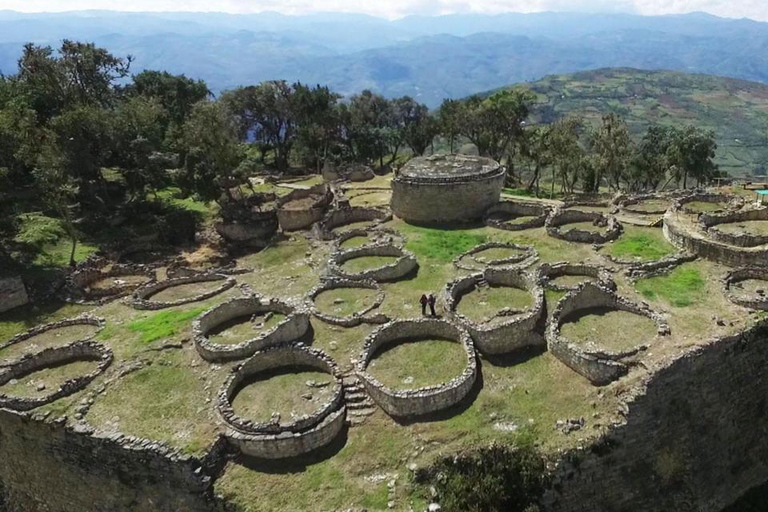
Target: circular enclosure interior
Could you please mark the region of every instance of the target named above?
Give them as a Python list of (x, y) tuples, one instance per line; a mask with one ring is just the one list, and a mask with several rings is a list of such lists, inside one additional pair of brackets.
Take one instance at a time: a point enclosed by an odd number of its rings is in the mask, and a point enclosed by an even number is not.
[(615, 217), (606, 215), (598, 212), (593, 212), (574, 209), (560, 209), (548, 218), (546, 224), (547, 232), (550, 236), (572, 242), (581, 243), (602, 244), (618, 238), (622, 229), (621, 225)]
[(596, 282), (602, 286), (610, 289), (615, 290), (616, 286), (611, 272), (605, 268), (600, 266), (577, 263), (560, 262), (562, 263), (542, 264), (539, 271), (543, 285), (548, 289), (556, 291), (569, 291), (574, 290), (584, 283), (589, 282)]
[(255, 296), (235, 298), (221, 304), (206, 312), (193, 323), (193, 331), (196, 348), (204, 360), (221, 361), (242, 359), (253, 355), (256, 351), (279, 344), (298, 340), (304, 336), (310, 326), (307, 313), (277, 299), (265, 299)]
[(19, 334), (0, 345), (0, 367), (6, 366), (11, 362), (27, 354), (38, 352), (49, 348), (62, 346), (76, 342), (92, 340), (105, 326), (105, 321), (100, 318), (87, 315), (81, 316), (38, 326), (28, 331)]
[(354, 280), (372, 280), (380, 282), (397, 280), (407, 276), (416, 270), (418, 266), (414, 255), (400, 247), (389, 245), (373, 245), (360, 247), (346, 251), (334, 253), (331, 258), (330, 265), (331, 273), (343, 278)]
[(374, 281), (357, 281), (346, 279), (338, 279), (332, 278), (326, 280), (310, 292), (309, 297), (313, 314), (318, 318), (328, 323), (346, 326), (358, 325), (364, 321), (367, 315), (376, 309), (383, 303), (385, 296), (380, 286)]
[(726, 296), (731, 302), (744, 307), (757, 310), (768, 310), (768, 269), (762, 268), (744, 268), (733, 271), (729, 273), (725, 280), (724, 287)]
[(768, 244), (768, 208), (757, 208), (728, 213), (714, 214), (700, 214), (699, 221), (712, 239), (733, 246), (749, 248), (762, 246)]
[(482, 270), (491, 267), (510, 269), (521, 269), (533, 265), (538, 259), (538, 253), (532, 245), (522, 245), (510, 243), (492, 242), (479, 245), (460, 256), (454, 262), (455, 266), (463, 270), (474, 271)]
[(390, 245), (402, 247), (405, 242), (405, 237), (396, 231), (378, 227), (366, 229), (354, 229), (342, 232), (335, 240), (333, 245), (334, 251), (341, 251), (354, 249), (366, 246), (377, 245)]
[(371, 397), (384, 411), (393, 416), (420, 416), (457, 405), (468, 393), (476, 380), (477, 366), (474, 349), (467, 331), (454, 323), (437, 319), (420, 319), (390, 322), (375, 331), (367, 338), (357, 365), (357, 374)]
[(258, 352), (241, 366), (236, 368), (219, 393), (217, 405), (220, 416), (230, 429), (225, 435), (244, 453), (251, 456), (272, 459), (292, 457), (317, 449), (332, 441), (343, 427), (345, 416), (342, 381), (336, 363), (324, 352), (299, 345), (283, 345)]
[(174, 278), (144, 286), (135, 291), (130, 301), (131, 305), (137, 309), (157, 310), (205, 300), (220, 294), (230, 289), (236, 285), (236, 279), (217, 274), (201, 274), (187, 277)]
[(540, 204), (527, 203), (508, 201), (503, 201), (489, 208), (485, 215), (484, 221), (486, 225), (499, 229), (510, 231), (516, 231), (540, 227), (543, 227), (547, 218), (551, 212), (551, 208)]
[(72, 394), (83, 389), (109, 366), (112, 360), (112, 352), (106, 346), (90, 341), (83, 341), (59, 347), (49, 348), (37, 353), (27, 355), (0, 371), (0, 407), (23, 411), (38, 407)]

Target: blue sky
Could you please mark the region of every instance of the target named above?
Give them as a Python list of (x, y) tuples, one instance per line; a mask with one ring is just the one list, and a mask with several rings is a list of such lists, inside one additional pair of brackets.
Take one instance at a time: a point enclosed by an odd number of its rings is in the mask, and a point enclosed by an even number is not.
[(0, 0), (0, 8), (29, 12), (98, 9), (129, 11), (216, 11), (236, 13), (258, 12), (268, 10), (294, 14), (323, 11), (364, 13), (389, 18), (396, 18), (411, 14), (441, 14), (463, 12), (497, 13), (512, 11), (519, 12), (562, 11), (628, 12), (648, 15), (671, 14), (701, 11), (725, 17), (746, 17), (768, 22), (768, 0), (363, 0), (219, 0), (215, 2), (208, 0)]

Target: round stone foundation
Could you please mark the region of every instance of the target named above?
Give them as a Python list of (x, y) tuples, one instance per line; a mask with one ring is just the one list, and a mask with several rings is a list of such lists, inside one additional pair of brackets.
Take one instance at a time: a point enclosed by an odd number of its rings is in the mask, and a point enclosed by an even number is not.
[[(139, 310), (156, 310), (168, 308), (205, 300), (225, 292), (236, 285), (236, 280), (227, 276), (216, 274), (202, 274), (183, 277), (165, 280), (142, 287), (136, 290), (129, 301), (130, 305)], [(164, 290), (179, 286), (200, 283), (207, 283), (210, 282), (221, 282), (220, 286), (214, 289), (194, 296), (172, 301), (163, 301), (153, 300), (152, 296)]]
[(486, 225), (498, 229), (509, 231), (517, 231), (535, 228), (543, 227), (552, 210), (551, 208), (542, 204), (510, 201), (504, 201), (490, 207), (485, 214), (484, 221)]
[[(545, 225), (548, 235), (560, 239), (577, 243), (603, 244), (616, 239), (621, 235), (622, 227), (616, 218), (597, 212), (593, 212), (571, 209), (558, 209), (547, 220)], [(580, 228), (568, 228), (568, 224), (592, 223), (595, 229), (591, 230)]]
[[(63, 346), (50, 348), (34, 354), (28, 354), (17, 360), (0, 372), (0, 407), (21, 411), (27, 411), (55, 401), (59, 399), (70, 395), (83, 389), (91, 382), (108, 368), (112, 361), (113, 356), (111, 350), (103, 345), (90, 341), (82, 341)], [(98, 363), (97, 368), (87, 374), (69, 379), (51, 392), (39, 397), (20, 397), (4, 394), (2, 387), (14, 380), (51, 367), (58, 367), (81, 361), (93, 361)]]
[(717, 214), (704, 213), (699, 216), (699, 223), (707, 233), (712, 240), (736, 247), (750, 248), (768, 245), (768, 234), (755, 234), (745, 230), (741, 232), (727, 232), (721, 229), (728, 225), (737, 224), (741, 222), (757, 222), (764, 223), (768, 228), (768, 208), (761, 208), (757, 209), (749, 209), (736, 212)]
[[(469, 333), (462, 327), (451, 322), (437, 319), (417, 319), (391, 322), (379, 328), (369, 335), (364, 344), (363, 350), (357, 363), (357, 374), (370, 396), (387, 414), (397, 417), (411, 417), (424, 415), (449, 408), (459, 403), (469, 393), (477, 377), (477, 361)], [(394, 390), (382, 384), (366, 370), (381, 347), (405, 341), (422, 339), (430, 337), (457, 342), (462, 346), (466, 355), (467, 365), (462, 373), (448, 382), (435, 386), (404, 390)]]
[[(616, 285), (613, 279), (612, 273), (607, 269), (601, 266), (578, 263), (561, 262), (552, 264), (547, 263), (540, 265), (539, 272), (541, 283), (545, 288), (555, 291), (567, 292), (577, 289), (579, 285), (585, 282), (593, 281), (605, 288), (612, 290), (616, 290)], [(561, 284), (553, 282), (555, 279), (569, 276), (586, 278), (578, 283), (568, 284)]]
[(629, 371), (628, 359), (648, 349), (648, 345), (640, 343), (629, 350), (613, 350), (604, 348), (605, 343), (600, 343), (598, 339), (581, 345), (565, 338), (561, 333), (562, 325), (573, 315), (594, 310), (610, 310), (623, 311), (651, 319), (657, 325), (657, 335), (668, 335), (670, 330), (663, 317), (644, 305), (636, 304), (621, 297), (611, 290), (593, 283), (585, 283), (564, 297), (557, 305), (550, 320), (547, 331), (547, 343), (549, 351), (566, 365), (589, 380), (594, 385), (605, 385), (625, 375)]
[[(309, 328), (309, 313), (276, 299), (266, 299), (256, 296), (250, 296), (231, 299), (209, 310), (194, 321), (192, 327), (195, 345), (198, 352), (205, 360), (219, 362), (243, 359), (251, 356), (258, 351), (281, 344), (296, 341), (303, 337)], [(286, 317), (272, 328), (254, 337), (235, 344), (219, 344), (211, 341), (208, 336), (214, 329), (233, 320), (263, 313), (279, 313)]]
[[(327, 278), (321, 284), (309, 292), (308, 297), (310, 310), (314, 316), (326, 323), (344, 327), (354, 327), (365, 323), (382, 324), (390, 320), (382, 314), (372, 314), (375, 310), (379, 308), (386, 296), (377, 282), (368, 280), (357, 281), (348, 279), (336, 278)], [(336, 316), (320, 310), (315, 302), (318, 296), (325, 292), (339, 289), (361, 289), (373, 291), (377, 294), (372, 304), (347, 316)]]
[[(742, 268), (730, 272), (726, 277), (724, 283), (724, 292), (727, 298), (733, 303), (746, 308), (757, 310), (768, 310), (768, 268)], [(738, 293), (737, 288), (741, 285), (739, 284), (749, 280), (753, 280), (765, 282), (765, 286), (757, 291), (751, 296)]]
[[(459, 269), (473, 272), (480, 271), (490, 267), (501, 269), (523, 269), (529, 267), (538, 261), (538, 253), (534, 247), (530, 245), (522, 245), (510, 243), (492, 242), (479, 245), (455, 259), (453, 264)], [(478, 255), (493, 249), (508, 250), (517, 253), (510, 256), (497, 259), (481, 260)]]
[[(544, 325), (545, 301), (543, 288), (538, 284), (536, 278), (530, 274), (518, 270), (488, 269), (481, 273), (462, 277), (446, 286), (444, 294), (445, 307), (448, 315), (468, 330), (478, 349), (482, 353), (492, 355), (506, 354), (525, 347), (544, 345)], [(458, 306), (467, 294), (480, 287), (504, 287), (520, 289), (531, 294), (534, 305), (521, 310), (506, 308), (497, 313), (497, 317), (487, 322), (479, 322), (471, 319), (457, 311)]]
[(409, 223), (429, 225), (472, 222), (482, 219), (487, 209), (498, 202), (504, 182), (506, 171), (498, 162), (487, 158), (462, 155), (435, 155), (431, 156), (415, 158), (399, 171), (392, 183), (392, 194), (391, 207), (394, 214)]
[[(379, 282), (387, 282), (396, 281), (405, 277), (417, 270), (418, 264), (414, 255), (403, 248), (391, 245), (371, 245), (334, 253), (331, 257), (329, 264), (330, 273), (341, 278), (357, 281), (371, 280)], [(342, 267), (345, 263), (355, 259), (367, 257), (387, 257), (398, 258), (392, 263), (358, 272), (350, 272)]]
[[(328, 212), (321, 222), (316, 225), (316, 233), (318, 237), (324, 240), (332, 240), (342, 236), (345, 232), (350, 230), (369, 229), (391, 220), (392, 216), (384, 209), (361, 207), (345, 207), (343, 208), (337, 208)], [(366, 224), (363, 226), (356, 226), (362, 223)]]
[[(279, 459), (299, 456), (325, 446), (335, 439), (343, 427), (346, 419), (346, 410), (343, 400), (343, 389), (341, 377), (336, 363), (322, 351), (298, 345), (283, 345), (257, 352), (248, 361), (233, 369), (233, 373), (225, 383), (217, 399), (218, 413), (227, 427), (225, 438), (245, 455), (265, 459)], [(330, 400), (321, 404), (311, 413), (285, 421), (275, 416), (269, 422), (257, 422), (238, 416), (232, 406), (232, 400), (247, 382), (249, 378), (264, 372), (284, 368), (308, 368), (327, 374), (332, 378)]]

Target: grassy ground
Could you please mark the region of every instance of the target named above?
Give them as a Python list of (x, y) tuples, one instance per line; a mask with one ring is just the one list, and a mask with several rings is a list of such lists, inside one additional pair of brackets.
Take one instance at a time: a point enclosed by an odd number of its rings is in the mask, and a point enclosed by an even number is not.
[[(232, 402), (233, 408), (238, 415), (243, 418), (261, 422), (268, 421), (274, 413), (278, 413), (283, 423), (291, 421), (291, 416), (300, 416), (312, 413), (331, 398), (333, 388), (330, 384), (331, 378), (328, 374), (312, 371), (276, 371), (262, 373), (246, 384), (236, 395)], [(306, 386), (309, 381), (329, 384), (321, 388)]]
[(650, 212), (655, 211), (664, 210), (668, 209), (671, 203), (667, 200), (655, 199), (646, 200), (628, 207), (632, 209), (643, 212)]
[(360, 221), (341, 225), (336, 227), (332, 231), (338, 234), (353, 230), (364, 229), (370, 228), (374, 224), (373, 221)]
[(345, 249), (357, 248), (370, 243), (370, 238), (366, 236), (355, 236), (344, 241), (340, 246)]
[(343, 263), (341, 267), (345, 271), (349, 273), (358, 273), (395, 263), (399, 258), (392, 256), (363, 256), (361, 257), (353, 258)]
[[(753, 279), (748, 279), (731, 285), (731, 291), (746, 297), (764, 297), (766, 292), (768, 289), (768, 282), (763, 280)], [(763, 291), (763, 294), (757, 294), (758, 290)], [(0, 355), (2, 355), (1, 351)]]
[(96, 327), (88, 325), (75, 325), (45, 332), (23, 341), (12, 345), (4, 349), (0, 350), (0, 359), (16, 359), (27, 353), (39, 352), (47, 348), (58, 346), (63, 346), (73, 342), (83, 340), (93, 336), (98, 331)]
[(342, 317), (348, 316), (367, 308), (373, 304), (377, 295), (377, 291), (361, 288), (339, 288), (323, 292), (316, 297), (314, 302), (317, 308), (324, 313)]
[(52, 302), (37, 308), (26, 307), (18, 308), (4, 313), (0, 313), (0, 344), (6, 341), (15, 335), (26, 331), (35, 326), (60, 320), (80, 315), (94, 308), (90, 306), (83, 306), (56, 302)]
[[(140, 339), (141, 343), (148, 344), (161, 339), (173, 337), (179, 333), (182, 327), (187, 325), (190, 321), (200, 315), (204, 310), (204, 308), (195, 308), (190, 310), (182, 312), (169, 310), (157, 313), (152, 313), (130, 323), (128, 327), (132, 332), (140, 334)], [(106, 329), (99, 335), (102, 340), (109, 340), (113, 334), (112, 330)]]
[(511, 248), (489, 248), (474, 254), (474, 259), (482, 263), (487, 263), (496, 260), (501, 260), (519, 256), (522, 251)]
[(555, 285), (572, 288), (577, 286), (582, 283), (587, 282), (592, 282), (596, 280), (589, 276), (569, 275), (565, 275), (552, 279), (550, 282)]
[(698, 213), (713, 212), (723, 210), (728, 207), (726, 203), (716, 203), (700, 201), (693, 201), (685, 205), (686, 208), (694, 212)]
[(374, 191), (372, 192), (359, 192), (355, 194), (349, 194), (350, 198), (350, 205), (354, 207), (366, 207), (385, 206), (389, 204), (391, 199), (391, 192), (387, 191)]
[(623, 311), (611, 310), (603, 308), (591, 310), (587, 310), (566, 319), (561, 328), (561, 333), (565, 338), (578, 344), (593, 342), (598, 348), (614, 351), (623, 351), (628, 350), (650, 341), (656, 336), (657, 327), (654, 321), (646, 317)]
[(164, 289), (150, 296), (149, 300), (160, 302), (173, 302), (186, 299), (212, 291), (222, 286), (223, 281), (210, 281), (205, 282), (182, 284)]
[(650, 278), (638, 281), (637, 286), (638, 291), (645, 297), (652, 300), (659, 298), (678, 308), (691, 306), (700, 302), (706, 285), (701, 273), (690, 266), (684, 265), (672, 271), (669, 275)]
[(466, 365), (466, 354), (460, 344), (448, 340), (430, 339), (409, 340), (409, 341), (386, 347), (372, 359), (368, 366), (368, 372), (383, 384), (393, 389), (414, 389), (441, 384), (449, 381), (462, 373)]
[(516, 216), (509, 214), (502, 213), (498, 213), (491, 216), (491, 219), (504, 223), (504, 224), (515, 225), (523, 224), (533, 220), (536, 217), (530, 216)]
[[(469, 293), (464, 295), (458, 305), (457, 311), (475, 322), (484, 322), (492, 320), (503, 308), (510, 308), (523, 310), (533, 306), (533, 296), (527, 291), (510, 287), (492, 287), (488, 288), (476, 288)], [(504, 320), (503, 317), (497, 320)]]
[(661, 230), (653, 228), (647, 228), (627, 225), (621, 237), (617, 240), (605, 246), (604, 251), (608, 254), (620, 259), (635, 259), (643, 261), (655, 261), (671, 255), (677, 252), (676, 248), (666, 240)]
[(208, 333), (208, 338), (211, 342), (219, 344), (236, 344), (256, 338), (262, 334), (270, 331), (286, 319), (286, 316), (280, 313), (272, 312), (253, 315), (246, 315), (235, 318), (218, 326)]
[(756, 235), (768, 235), (768, 221), (743, 221), (741, 222), (726, 224), (721, 224), (716, 226), (717, 229), (723, 232), (732, 234), (745, 233)]

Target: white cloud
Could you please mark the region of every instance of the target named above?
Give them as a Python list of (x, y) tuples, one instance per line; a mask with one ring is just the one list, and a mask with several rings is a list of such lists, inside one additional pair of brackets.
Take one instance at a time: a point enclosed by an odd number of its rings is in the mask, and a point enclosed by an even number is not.
[(632, 12), (649, 15), (672, 14), (700, 11), (726, 17), (747, 17), (768, 22), (768, 2), (764, 0), (366, 0), (221, 0), (214, 2), (208, 0), (0, 0), (0, 9), (6, 9), (30, 12), (99, 9), (130, 11), (216, 11), (236, 13), (256, 12), (268, 10), (292, 14), (301, 14), (309, 12), (357, 12), (391, 18), (401, 17), (410, 14), (441, 14), (463, 12), (496, 13), (513, 11), (517, 12), (568, 11)]

